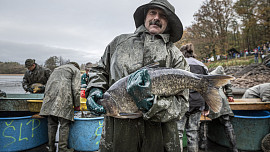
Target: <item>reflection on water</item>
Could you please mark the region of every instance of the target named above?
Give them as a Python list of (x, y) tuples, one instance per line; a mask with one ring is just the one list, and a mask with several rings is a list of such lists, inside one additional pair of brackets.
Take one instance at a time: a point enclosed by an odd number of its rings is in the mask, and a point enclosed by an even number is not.
[(25, 92), (22, 87), (22, 85), (23, 75), (0, 75), (0, 90), (1, 90), (7, 93), (12, 94), (25, 94)]

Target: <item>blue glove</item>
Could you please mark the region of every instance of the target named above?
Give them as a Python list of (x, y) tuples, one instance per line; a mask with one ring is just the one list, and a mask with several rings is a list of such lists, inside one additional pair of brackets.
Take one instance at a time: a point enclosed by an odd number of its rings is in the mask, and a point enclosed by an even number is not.
[(137, 106), (141, 111), (146, 112), (152, 107), (154, 98), (154, 95), (151, 94), (151, 83), (150, 76), (148, 73), (147, 69), (141, 69), (131, 74), (128, 79), (127, 86), (127, 90), (128, 94), (132, 97), (135, 102)]
[(102, 115), (100, 114), (105, 114), (106, 112), (106, 111), (103, 106), (96, 103), (98, 100), (103, 98), (103, 91), (100, 89), (96, 88), (92, 88), (90, 91), (90, 92), (87, 98), (87, 103), (86, 101), (87, 108), (91, 113), (92, 114), (98, 116)]

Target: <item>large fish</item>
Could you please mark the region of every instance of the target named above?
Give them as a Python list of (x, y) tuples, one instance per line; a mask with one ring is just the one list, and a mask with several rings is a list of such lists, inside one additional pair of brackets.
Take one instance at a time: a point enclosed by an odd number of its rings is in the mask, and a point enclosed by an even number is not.
[[(216, 112), (220, 111), (222, 105), (221, 98), (218, 92), (218, 88), (228, 83), (228, 81), (234, 79), (234, 77), (226, 75), (207, 75), (195, 74), (185, 70), (168, 68), (147, 68), (148, 74), (150, 75), (151, 85), (151, 93), (155, 95), (162, 96), (169, 96), (176, 95), (185, 89), (191, 89), (200, 92), (206, 102), (213, 111)], [(118, 118), (137, 118), (142, 116), (142, 113), (137, 107), (131, 96), (128, 94), (126, 89), (127, 87), (128, 75), (113, 84), (104, 94), (103, 99), (99, 100), (97, 103), (103, 106), (106, 110), (106, 116), (110, 116)]]
[(32, 90), (33, 88), (33, 93), (42, 93), (42, 91), (40, 87), (44, 87), (44, 85), (40, 83), (35, 83), (31, 85)]

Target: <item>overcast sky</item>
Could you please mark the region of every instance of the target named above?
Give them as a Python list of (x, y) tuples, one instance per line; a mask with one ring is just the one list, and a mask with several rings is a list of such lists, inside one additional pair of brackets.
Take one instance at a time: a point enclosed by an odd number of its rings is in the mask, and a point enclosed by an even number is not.
[[(88, 62), (97, 62), (102, 55), (108, 43), (110, 43), (115, 36), (125, 33), (132, 33), (136, 30), (133, 18), (133, 14), (138, 6), (150, 2), (150, 0), (0, 0), (0, 61), (4, 62), (11, 61), (22, 63), (28, 58), (34, 58), (40, 64), (44, 64), (44, 61), (51, 56), (62, 56), (63, 58), (78, 62), (80, 64)], [(199, 0), (168, 0), (175, 7), (176, 13), (182, 22), (184, 27), (191, 25), (194, 13), (198, 11), (203, 1)]]

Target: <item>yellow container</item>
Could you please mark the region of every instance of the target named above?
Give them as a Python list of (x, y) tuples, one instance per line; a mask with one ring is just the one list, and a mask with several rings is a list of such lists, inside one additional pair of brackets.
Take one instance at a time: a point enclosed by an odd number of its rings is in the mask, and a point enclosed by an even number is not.
[(27, 100), (28, 106), (30, 112), (40, 112), (40, 110), (42, 106), (43, 100)]
[[(27, 100), (29, 111), (34, 112), (40, 112), (40, 110), (42, 106), (43, 100)], [(88, 111), (87, 109), (86, 102), (86, 98), (80, 98), (80, 110), (84, 111)]]
[(82, 98), (81, 96), (80, 101), (80, 110), (83, 111), (88, 111), (87, 108), (86, 103), (87, 99), (86, 98)]

